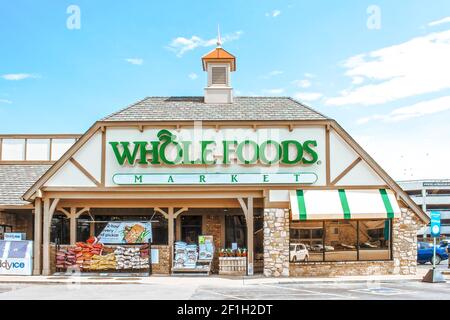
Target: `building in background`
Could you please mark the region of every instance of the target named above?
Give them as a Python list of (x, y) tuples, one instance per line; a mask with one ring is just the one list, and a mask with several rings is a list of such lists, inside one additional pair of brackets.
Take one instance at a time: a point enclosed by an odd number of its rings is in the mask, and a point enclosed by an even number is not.
[[(430, 179), (428, 180), (418, 180), (402, 181), (398, 183), (415, 202), (418, 205), (422, 207), (423, 211), (429, 215), (431, 211), (441, 211), (441, 238), (450, 238), (450, 179)], [(421, 228), (418, 234), (418, 238), (423, 240), (429, 238), (430, 238), (430, 226)]]

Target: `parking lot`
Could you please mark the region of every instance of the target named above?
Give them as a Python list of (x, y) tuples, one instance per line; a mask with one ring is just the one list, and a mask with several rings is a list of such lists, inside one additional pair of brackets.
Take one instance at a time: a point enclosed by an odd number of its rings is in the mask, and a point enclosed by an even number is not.
[(119, 284), (46, 284), (42, 283), (30, 284), (0, 284), (0, 300), (17, 299), (86, 299), (90, 300), (103, 299), (161, 299), (232, 300), (297, 300), (301, 299), (312, 300), (320, 299), (331, 300), (390, 300), (405, 299), (409, 300), (422, 299), (431, 299), (435, 300), (450, 299), (450, 282), (437, 284), (423, 283), (418, 280), (366, 281), (351, 281), (289, 282), (272, 282), (248, 283), (238, 280), (215, 279), (209, 282), (204, 278), (200, 279), (184, 278), (180, 277), (174, 281), (158, 281), (146, 283), (133, 283), (133, 279), (129, 279), (130, 283), (123, 283), (128, 279), (122, 279)]

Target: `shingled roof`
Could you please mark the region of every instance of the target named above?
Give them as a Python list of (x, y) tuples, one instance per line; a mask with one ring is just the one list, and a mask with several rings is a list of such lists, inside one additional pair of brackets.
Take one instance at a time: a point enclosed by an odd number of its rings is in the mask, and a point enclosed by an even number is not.
[(0, 167), (0, 205), (25, 205), (30, 203), (21, 199), (23, 195), (52, 165), (30, 165), (16, 164), (12, 165), (6, 164), (2, 164)]
[(203, 97), (148, 97), (101, 120), (104, 121), (193, 121), (197, 120), (208, 121), (229, 121), (258, 120), (322, 120), (327, 119), (327, 117), (295, 100), (288, 97), (235, 97), (233, 103), (229, 104), (206, 104)]

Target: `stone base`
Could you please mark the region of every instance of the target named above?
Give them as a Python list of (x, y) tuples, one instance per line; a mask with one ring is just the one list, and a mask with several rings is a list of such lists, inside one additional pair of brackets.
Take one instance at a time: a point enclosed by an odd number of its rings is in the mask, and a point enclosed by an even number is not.
[(386, 275), (395, 274), (394, 263), (393, 261), (350, 261), (346, 262), (322, 262), (299, 264), (301, 263), (290, 263), (290, 276), (297, 277), (327, 277), (350, 276), (379, 275)]

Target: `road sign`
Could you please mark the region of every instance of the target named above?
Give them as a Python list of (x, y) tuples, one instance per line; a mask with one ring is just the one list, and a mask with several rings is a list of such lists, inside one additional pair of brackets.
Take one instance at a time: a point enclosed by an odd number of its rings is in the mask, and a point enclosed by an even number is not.
[(440, 211), (431, 211), (430, 214), (431, 219), (431, 223), (430, 230), (431, 236), (435, 238), (440, 236), (441, 216)]

